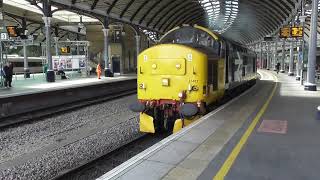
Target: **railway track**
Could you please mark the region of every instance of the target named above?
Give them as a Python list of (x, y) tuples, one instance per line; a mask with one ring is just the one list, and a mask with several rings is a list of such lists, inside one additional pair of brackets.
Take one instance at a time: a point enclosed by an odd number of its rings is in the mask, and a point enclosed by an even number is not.
[(93, 180), (97, 178), (133, 157), (148, 148), (165, 138), (168, 135), (160, 135), (144, 134), (139, 138), (113, 151), (97, 159), (77, 168), (71, 169), (62, 173), (53, 179), (56, 180)]
[(127, 89), (129, 90), (119, 92), (115, 92), (106, 96), (82, 100), (75, 102), (65, 104), (44, 109), (33, 111), (26, 113), (16, 115), (3, 118), (0, 119), (0, 128), (3, 128), (12, 126), (16, 126), (23, 123), (31, 123), (29, 122), (40, 120), (44, 118), (49, 117), (57, 113), (62, 113), (71, 111), (80, 108), (92, 105), (109, 101), (118, 98), (135, 94), (137, 92), (136, 89)]

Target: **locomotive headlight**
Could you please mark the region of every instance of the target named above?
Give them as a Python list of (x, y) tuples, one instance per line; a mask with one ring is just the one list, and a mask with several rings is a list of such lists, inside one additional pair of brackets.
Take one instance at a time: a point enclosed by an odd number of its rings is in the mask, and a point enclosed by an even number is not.
[(165, 78), (163, 78), (162, 81), (162, 86), (169, 86), (169, 79)]
[(152, 64), (152, 68), (155, 69), (157, 68), (157, 65), (156, 64)]
[(178, 95), (179, 98), (184, 99), (186, 98), (186, 94), (185, 91), (181, 91), (183, 92), (179, 92)]
[(193, 87), (192, 85), (192, 91), (198, 91), (200, 89), (198, 87), (194, 85)]

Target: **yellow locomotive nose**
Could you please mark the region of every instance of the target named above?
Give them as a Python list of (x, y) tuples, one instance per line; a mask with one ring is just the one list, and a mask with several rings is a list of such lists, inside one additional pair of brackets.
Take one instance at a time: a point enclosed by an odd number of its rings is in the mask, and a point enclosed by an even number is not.
[[(179, 113), (180, 107), (184, 115), (195, 115), (198, 111), (198, 107), (196, 106), (196, 102), (201, 101), (205, 98), (206, 88), (198, 88), (201, 87), (206, 87), (207, 79), (206, 78), (207, 71), (205, 67), (207, 63), (207, 56), (201, 52), (187, 46), (175, 44), (162, 44), (149, 48), (140, 54), (138, 60), (138, 98), (140, 102), (145, 103), (144, 111), (140, 111), (140, 132), (154, 133), (158, 126), (168, 126), (171, 132), (175, 132), (182, 128), (186, 121), (181, 120)], [(138, 106), (132, 109), (135, 109), (141, 110), (143, 106)], [(188, 103), (192, 103), (182, 107), (183, 103)], [(159, 116), (161, 116), (162, 120), (159, 120)], [(147, 102), (156, 102), (152, 104)]]
[(138, 100), (174, 100), (179, 101), (180, 97), (178, 96), (180, 92), (187, 92), (187, 98), (186, 100), (195, 102), (203, 99), (203, 88), (198, 88), (205, 86), (207, 81), (205, 75), (207, 73), (204, 67), (207, 62), (206, 55), (194, 49), (187, 46), (175, 44), (162, 44), (150, 48), (140, 54), (138, 60)]

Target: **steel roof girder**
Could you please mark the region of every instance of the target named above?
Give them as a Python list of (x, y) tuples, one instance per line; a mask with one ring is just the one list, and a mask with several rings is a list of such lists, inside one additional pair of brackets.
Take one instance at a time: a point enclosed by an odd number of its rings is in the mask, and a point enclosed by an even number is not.
[[(164, 28), (165, 29), (163, 29), (165, 33), (168, 29), (168, 28), (172, 29), (171, 28), (180, 24), (181, 19), (182, 19), (187, 16), (189, 16), (187, 15), (193, 12), (193, 11), (198, 12), (197, 10), (203, 10), (202, 7), (200, 6), (194, 9), (192, 8), (193, 9), (188, 9), (181, 12), (182, 13), (177, 13), (177, 16), (168, 23), (167, 24)], [(205, 11), (201, 11), (203, 12)]]
[(80, 9), (83, 14), (95, 15), (94, 16), (101, 21), (101, 19), (99, 18), (107, 17), (111, 18), (110, 19), (122, 22), (128, 24), (136, 25), (145, 29), (153, 31), (158, 31), (156, 32), (162, 33), (155, 29), (136, 23), (124, 18), (119, 18), (121, 17), (112, 14), (112, 13), (108, 15), (105, 11), (97, 9), (91, 10), (93, 11), (87, 10), (91, 8), (82, 4), (76, 4), (71, 6), (71, 2), (69, 1), (68, 0), (69, 4), (65, 3), (65, 0), (51, 0), (52, 4), (53, 4), (56, 6), (65, 8), (67, 10), (78, 13)]
[[(173, 4), (175, 3), (169, 3), (169, 6), (166, 2), (162, 7), (158, 9), (159, 10), (155, 12), (155, 13), (147, 23), (146, 25), (149, 26), (152, 21), (163, 11)], [(186, 0), (183, 0), (180, 2), (184, 1)], [(178, 0), (173, 1), (175, 2)], [(168, 0), (170, 1), (172, 0)]]
[(272, 27), (277, 28), (278, 25), (282, 23), (277, 23), (274, 19), (270, 19), (270, 16), (263, 15), (260, 13), (258, 13), (262, 11), (258, 10), (256, 11), (258, 12), (254, 13), (256, 17), (261, 17), (259, 18), (265, 21), (267, 21), (268, 24), (272, 25)]
[(181, 24), (190, 24), (187, 22), (189, 22), (194, 19), (197, 19), (201, 17), (204, 17), (205, 13), (206, 12), (200, 12), (200, 13), (193, 16), (188, 16), (190, 17), (186, 16), (185, 19), (178, 23), (178, 25)]
[(169, 24), (173, 23), (174, 20), (179, 17), (186, 12), (190, 12), (188, 11), (193, 10), (194, 3), (188, 3), (186, 4), (182, 7), (173, 13), (175, 14), (171, 16), (168, 17), (170, 18), (165, 19), (168, 21), (164, 21), (159, 27), (159, 30), (162, 29), (165, 24), (167, 24), (166, 28), (168, 25)]
[(284, 18), (287, 17), (287, 14), (280, 9), (279, 7), (272, 3), (268, 1), (263, 1), (263, 2), (260, 0), (245, 0), (247, 4), (248, 2), (249, 4), (253, 2), (251, 1), (253, 1), (260, 4), (265, 4), (265, 6), (273, 7), (271, 8), (273, 9), (278, 12), (276, 13), (278, 14), (282, 14), (280, 15)]
[(139, 21), (139, 24), (141, 24), (146, 17), (147, 16), (148, 16), (151, 11), (163, 0), (158, 0), (151, 6), (152, 7), (147, 10), (147, 11), (142, 17)]
[(114, 0), (110, 6), (107, 10), (107, 14), (111, 14), (110, 13), (116, 4), (119, 0)]
[(190, 20), (191, 21), (186, 23), (193, 25), (191, 24), (196, 24), (197, 21), (198, 23), (201, 19), (205, 24), (205, 19), (204, 21), (203, 17), (197, 17), (197, 18)]
[[(273, 13), (269, 13), (273, 16), (274, 19), (279, 19), (280, 22), (281, 20), (282, 19), (287, 17), (284, 15), (282, 15), (278, 13), (279, 11), (277, 9), (271, 8), (264, 3), (263, 3), (259, 0), (252, 0), (247, 2), (252, 6), (259, 6), (260, 9), (265, 9), (263, 10), (272, 12)], [(260, 7), (260, 6), (264, 6), (261, 8)], [(264, 14), (266, 14), (265, 12)], [(254, 2), (256, 3), (253, 3)]]
[(276, 7), (278, 7), (282, 12), (286, 12), (287, 17), (289, 14), (290, 16), (291, 10), (292, 9), (286, 9), (288, 8), (284, 6), (283, 0), (269, 0), (270, 2), (277, 5)]
[[(182, 6), (181, 9), (185, 9), (184, 8), (189, 6), (187, 5), (191, 5), (194, 3), (190, 2), (184, 0), (181, 2), (182, 3), (176, 6), (174, 6), (164, 13), (164, 17), (163, 15), (153, 26), (153, 28), (156, 28), (159, 24), (160, 22), (164, 20), (165, 17), (170, 16), (167, 19), (167, 21), (173, 17), (171, 16), (175, 15), (173, 14), (178, 7), (179, 9), (181, 5)], [(159, 27), (158, 29), (160, 30), (164, 23), (162, 23)]]
[(90, 9), (93, 10), (95, 9), (97, 4), (99, 1), (100, 0), (94, 0), (93, 4), (92, 4)]
[(131, 0), (123, 10), (120, 14), (120, 18), (122, 18), (127, 11), (135, 1), (136, 0)]
[(148, 0), (145, 0), (139, 7), (131, 17), (130, 20), (132, 22), (136, 16), (147, 3), (151, 1)]

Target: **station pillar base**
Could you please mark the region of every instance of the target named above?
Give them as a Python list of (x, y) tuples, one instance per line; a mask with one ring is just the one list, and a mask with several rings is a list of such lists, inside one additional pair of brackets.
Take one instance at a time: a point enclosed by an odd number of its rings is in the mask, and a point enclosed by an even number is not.
[(24, 72), (24, 78), (27, 78), (25, 79), (30, 78), (30, 70), (29, 69), (25, 69)]
[(52, 70), (48, 70), (46, 74), (46, 78), (47, 82), (55, 82), (55, 72)]
[(105, 69), (105, 77), (114, 77), (114, 76), (113, 72), (109, 69)]
[(280, 73), (285, 73), (285, 71), (284, 70), (280, 70)]
[(305, 84), (304, 89), (304, 90), (309, 91), (317, 91), (317, 86), (314, 84)]

